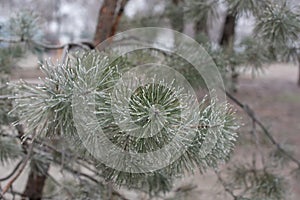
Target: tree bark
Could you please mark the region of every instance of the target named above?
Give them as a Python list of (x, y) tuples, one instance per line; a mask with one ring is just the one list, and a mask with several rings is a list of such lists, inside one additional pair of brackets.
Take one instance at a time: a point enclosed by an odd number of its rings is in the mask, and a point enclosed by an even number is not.
[(119, 9), (115, 20), (112, 27), (111, 32), (109, 36), (110, 37), (116, 34), (117, 28), (120, 22), (122, 16), (124, 12), (125, 7), (128, 1), (129, 0), (122, 0), (120, 4), (120, 8)]
[[(27, 200), (25, 199), (34, 200), (41, 200), (43, 195), (43, 190), (47, 177), (46, 175), (34, 170), (35, 169), (31, 169), (29, 174), (26, 186), (24, 191), (23, 194), (22, 200)], [(46, 163), (45, 166), (47, 172), (50, 166), (50, 163)]]
[(231, 14), (227, 14), (224, 25), (222, 36), (221, 38), (220, 45), (226, 48), (227, 50), (232, 51), (234, 39), (235, 33), (236, 15), (237, 14), (233, 14), (229, 13)]
[[(98, 19), (97, 23), (96, 30), (94, 37), (94, 45), (96, 46), (108, 38), (112, 36), (116, 33), (117, 27), (119, 23), (125, 7), (128, 1), (129, 0), (104, 0), (104, 1), (99, 11)], [(119, 5), (119, 9), (117, 9), (118, 7)]]
[(198, 20), (195, 22), (194, 29), (195, 33), (197, 34), (202, 33), (206, 35), (208, 35), (207, 25), (207, 21), (203, 20)]
[[(235, 30), (236, 20), (236, 13), (227, 13), (225, 21), (222, 36), (220, 42), (220, 44), (228, 54), (228, 55), (232, 54), (234, 45)], [(236, 93), (237, 91), (238, 77), (239, 75), (237, 71), (236, 70), (235, 66), (231, 66), (230, 68), (231, 72), (231, 76), (230, 91)]]
[(198, 19), (200, 20), (195, 21), (194, 28), (194, 32), (196, 41), (201, 43), (203, 42), (207, 42), (203, 39), (208, 39), (209, 36), (207, 24), (207, 21), (202, 19)]
[(94, 37), (94, 42), (95, 46), (97, 45), (106, 39), (111, 35), (111, 31), (114, 21), (115, 15), (115, 11), (117, 7), (118, 1), (119, 0), (104, 0), (104, 1), (100, 9), (98, 16), (98, 20)]

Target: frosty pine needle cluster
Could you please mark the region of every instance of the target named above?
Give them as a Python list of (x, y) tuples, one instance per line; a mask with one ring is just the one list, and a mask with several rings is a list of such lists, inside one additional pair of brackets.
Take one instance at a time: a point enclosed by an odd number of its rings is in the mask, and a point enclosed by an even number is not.
[[(76, 59), (69, 59), (64, 65), (54, 65), (46, 64), (42, 68), (46, 76), (43, 83), (37, 86), (25, 82), (21, 82), (15, 86), (16, 91), (14, 112), (19, 114), (20, 122), (27, 125), (27, 134), (31, 135), (34, 131), (38, 137), (55, 136), (73, 137), (77, 134), (72, 108), (77, 103), (73, 99), (75, 95), (79, 95), (79, 101), (86, 101), (87, 105), (95, 107), (96, 121), (91, 120), (86, 125), (98, 124), (92, 128), (101, 128), (109, 140), (117, 147), (128, 153), (150, 153), (163, 147), (173, 141), (171, 149), (184, 148), (173, 162), (161, 169), (151, 171), (139, 169), (139, 173), (123, 172), (103, 164), (98, 160), (97, 169), (106, 172), (101, 175), (107, 179), (113, 180), (116, 184), (135, 188), (144, 187), (151, 192), (167, 191), (171, 185), (171, 181), (174, 176), (181, 174), (185, 171), (193, 171), (195, 167), (202, 170), (208, 167), (216, 167), (218, 161), (226, 160), (234, 145), (237, 125), (232, 110), (227, 104), (217, 105), (217, 99), (204, 99), (197, 109), (193, 109), (195, 102), (191, 102), (190, 94), (184, 94), (182, 90), (169, 83), (160, 82), (142, 85), (135, 90), (133, 95), (126, 97), (123, 91), (114, 91), (114, 86), (120, 78), (125, 73), (123, 69), (128, 69), (129, 62), (125, 62), (126, 58), (119, 58), (115, 60), (111, 60), (110, 56), (101, 52), (90, 52), (76, 55)], [(112, 104), (113, 95), (123, 96), (124, 104)], [(97, 130), (92, 130), (96, 135), (86, 135), (89, 139), (98, 141)], [(122, 125), (118, 127), (115, 117), (116, 113), (120, 118)], [(116, 157), (111, 163), (118, 163), (123, 162)], [(153, 162), (159, 162), (160, 158), (153, 157)], [(91, 102), (87, 95), (91, 95), (95, 98)], [(162, 155), (172, 159), (169, 151), (169, 155)], [(193, 108), (186, 112), (189, 105)], [(129, 125), (134, 124), (135, 130)], [(83, 109), (81, 116), (85, 117)], [(192, 123), (195, 117), (198, 121)], [(148, 132), (152, 133), (144, 137)], [(78, 141), (81, 138), (75, 136)], [(123, 105), (127, 108), (119, 107)], [(127, 116), (122, 119), (122, 115)]]

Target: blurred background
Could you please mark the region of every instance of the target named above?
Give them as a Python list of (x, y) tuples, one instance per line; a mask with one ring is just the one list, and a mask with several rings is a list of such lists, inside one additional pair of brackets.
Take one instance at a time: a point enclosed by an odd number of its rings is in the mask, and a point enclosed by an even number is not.
[[(212, 169), (204, 173), (186, 174), (184, 178), (175, 181), (168, 193), (151, 196), (146, 192), (120, 188), (118, 197), (109, 197), (108, 199), (230, 199), (238, 200), (247, 199), (259, 200), (288, 199), (298, 200), (300, 196), (299, 178), (300, 174), (300, 42), (300, 15), (299, 2), (295, 0), (280, 1), (272, 0), (265, 1), (253, 0), (106, 0), (50, 0), (0, 0), (0, 68), (3, 84), (9, 81), (17, 82), (21, 79), (33, 84), (40, 83), (45, 74), (39, 68), (45, 61), (60, 62), (67, 52), (83, 47), (92, 49), (104, 40), (119, 32), (140, 27), (161, 27), (173, 29), (188, 35), (201, 44), (212, 57), (223, 77), (228, 94), (228, 99), (237, 111), (237, 118), (242, 125), (238, 132), (239, 136), (236, 147), (228, 163), (221, 165), (220, 170), (217, 174)], [(31, 171), (30, 167), (26, 166), (25, 170), (15, 182), (13, 187), (17, 192), (2, 197), (8, 199), (23, 197), (17, 193), (26, 192), (26, 182)], [(0, 165), (0, 186), (2, 191), (10, 179), (1, 180), (1, 178), (9, 175), (19, 159), (12, 159)], [(60, 183), (68, 179), (68, 175), (64, 175), (57, 166), (51, 166), (49, 171)], [(199, 77), (193, 77), (193, 72), (182, 63), (177, 70), (196, 83)], [(49, 181), (41, 189), (46, 194), (52, 194), (57, 186)], [(2, 111), (7, 113), (8, 104), (1, 102)], [(6, 98), (6, 91), (1, 91), (1, 101)], [(59, 199), (62, 197), (53, 195), (50, 199)], [(4, 130), (9, 129), (3, 120)], [(99, 198), (94, 196), (89, 199)]]

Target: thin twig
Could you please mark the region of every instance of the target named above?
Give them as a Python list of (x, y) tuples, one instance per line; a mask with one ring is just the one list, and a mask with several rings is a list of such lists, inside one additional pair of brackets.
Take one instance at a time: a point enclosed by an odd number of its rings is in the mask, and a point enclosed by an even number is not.
[(13, 176), (19, 168), (23, 162), (23, 159), (19, 161), (10, 174), (5, 177), (0, 179), (0, 182), (2, 182), (7, 180)]
[(233, 191), (230, 189), (228, 187), (218, 171), (215, 169), (214, 170), (214, 171), (218, 179), (218, 180), (222, 185), (225, 191), (235, 200), (239, 199), (239, 196), (235, 195)]
[[(26, 141), (30, 142), (34, 142), (36, 144), (40, 146), (43, 146), (47, 148), (47, 150), (49, 150), (53, 151), (62, 155), (65, 154), (64, 156), (67, 157), (72, 157), (73, 155), (67, 152), (63, 152), (61, 151), (57, 148), (48, 143), (43, 143), (45, 142), (39, 141), (36, 137), (34, 140), (30, 137), (28, 137), (27, 136)], [(99, 172), (91, 168), (89, 165), (92, 165), (94, 165), (87, 160), (82, 159), (84, 158), (78, 157), (78, 159), (77, 163), (82, 166), (86, 168), (88, 170), (96, 174), (96, 175), (100, 175)], [(12, 170), (11, 174), (4, 178), (1, 178), (0, 181), (4, 181), (11, 177), (22, 163), (23, 160), (21, 160), (17, 165), (13, 171)], [(6, 134), (0, 133), (1, 138), (2, 137), (19, 138), (19, 136), (15, 135)], [(90, 164), (88, 165), (86, 163)], [(83, 162), (80, 162), (81, 161)]]
[(300, 169), (300, 161), (283, 149), (264, 125), (254, 114), (254, 112), (248, 105), (244, 104), (228, 92), (226, 90), (226, 95), (235, 103), (246, 112), (249, 117), (261, 128), (264, 134), (278, 150), (286, 156), (292, 161), (297, 164), (299, 169)]
[[(256, 127), (256, 123), (254, 119), (252, 119), (252, 128), (251, 132), (255, 141), (255, 145), (260, 155), (261, 161), (264, 168), (265, 168), (265, 161), (262, 149), (261, 148), (258, 135), (257, 134)], [(253, 115), (254, 117), (255, 115), (252, 111)]]
[(12, 185), (18, 178), (22, 173), (24, 170), (26, 166), (28, 161), (29, 161), (31, 155), (31, 151), (32, 153), (34, 143), (32, 142), (30, 146), (29, 150), (25, 159), (24, 160), (22, 165), (19, 170), (15, 175), (7, 184), (4, 188), (1, 194), (2, 194), (2, 196), (7, 192)]

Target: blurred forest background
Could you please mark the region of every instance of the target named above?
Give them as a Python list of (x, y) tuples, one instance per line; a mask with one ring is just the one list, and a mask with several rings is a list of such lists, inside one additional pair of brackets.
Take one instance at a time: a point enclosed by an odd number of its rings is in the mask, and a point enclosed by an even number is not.
[[(54, 0), (50, 1), (40, 0), (0, 0), (0, 49), (1, 95), (0, 170), (0, 199), (159, 199), (195, 199), (276, 200), (287, 199), (298, 200), (300, 196), (300, 122), (300, 15), (299, 2), (295, 0), (280, 1), (272, 0), (263, 1), (255, 0), (99, 0)], [(21, 85), (16, 91), (6, 82), (17, 83), (21, 78), (30, 85), (40, 84), (42, 79), (48, 76), (38, 67), (47, 60), (54, 62), (63, 62), (68, 52), (74, 52), (79, 49), (93, 49), (101, 42), (119, 32), (140, 27), (161, 27), (173, 29), (188, 35), (204, 46), (216, 64), (223, 77), (227, 91), (228, 100), (237, 111), (236, 118), (240, 125), (237, 142), (228, 162), (219, 166), (207, 164), (210, 168), (202, 174), (198, 170), (193, 174), (189, 172), (188, 167), (184, 168), (184, 177), (176, 178), (169, 182), (162, 177), (154, 178), (152, 176), (142, 177), (141, 185), (129, 187), (123, 179), (131, 179), (125, 176), (115, 175), (112, 171), (109, 177), (99, 173), (99, 167), (92, 158), (77, 156), (75, 151), (57, 138), (42, 137), (33, 142), (34, 134), (24, 139), (25, 132), (31, 128), (31, 124), (23, 126), (12, 124), (17, 119), (7, 114), (13, 107), (12, 96), (19, 92), (25, 92), (27, 85)], [(196, 84), (199, 79), (181, 60), (165, 58), (166, 63), (176, 65), (178, 71), (186, 76), (192, 84)], [(115, 184), (109, 180), (118, 180), (121, 184)]]

